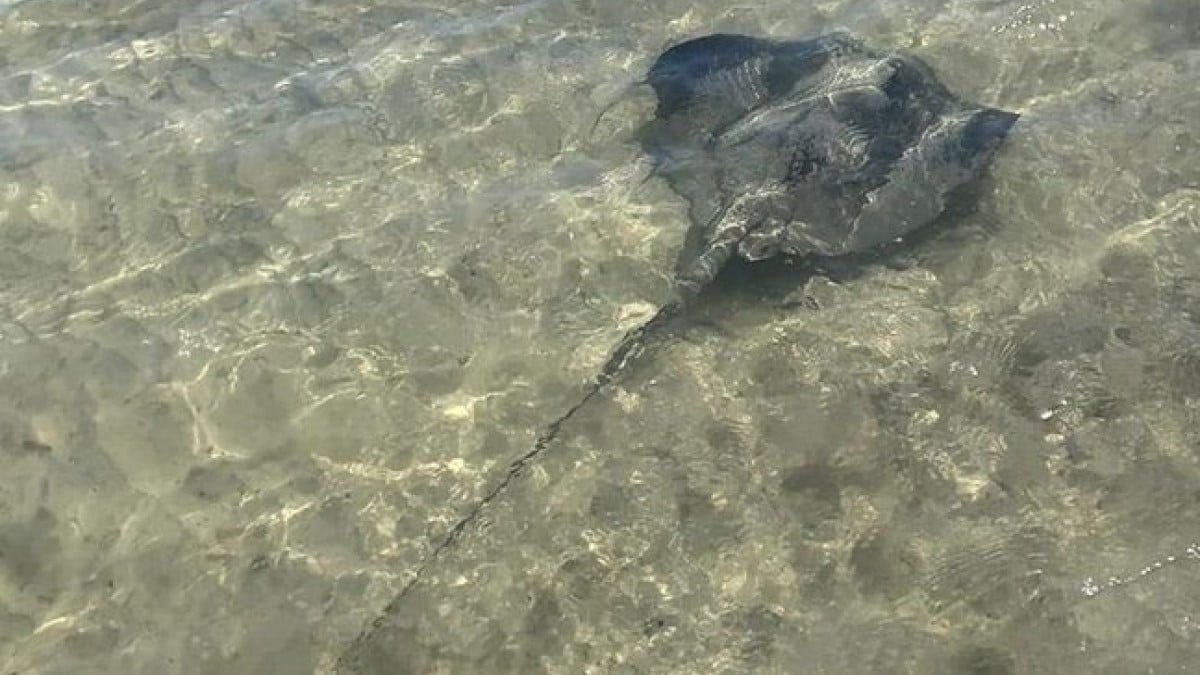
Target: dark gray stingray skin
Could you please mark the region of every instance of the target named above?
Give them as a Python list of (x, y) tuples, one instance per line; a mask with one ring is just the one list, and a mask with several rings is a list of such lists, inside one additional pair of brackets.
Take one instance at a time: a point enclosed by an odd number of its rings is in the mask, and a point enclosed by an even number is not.
[(962, 101), (940, 84), (928, 66), (913, 56), (874, 51), (847, 34), (837, 33), (806, 40), (780, 41), (721, 33), (691, 40), (668, 49), (652, 64), (646, 80), (658, 97), (656, 116), (640, 132), (641, 143), (671, 187), (690, 202), (692, 223), (677, 269), (677, 288), (685, 300), (709, 284), (734, 253), (753, 262), (780, 254), (834, 256), (859, 252), (895, 240), (932, 221), (943, 209), (947, 193), (979, 175), (1019, 115)]

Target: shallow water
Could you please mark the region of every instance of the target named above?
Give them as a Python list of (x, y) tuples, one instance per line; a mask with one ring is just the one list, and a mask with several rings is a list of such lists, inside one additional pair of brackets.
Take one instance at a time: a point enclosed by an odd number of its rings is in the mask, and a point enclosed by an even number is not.
[[(1200, 10), (1193, 0), (963, 0), (727, 3), (471, 2), (11, 2), (0, 0), (0, 664), (4, 673), (612, 672), (947, 673), (1186, 673), (1200, 657), (1200, 92)], [(959, 94), (1024, 114), (973, 200), (932, 236), (845, 277), (738, 278), (715, 292), (685, 335), (661, 345), (611, 390), (592, 402), (399, 601), (393, 602), (449, 528), (502, 478), (544, 425), (570, 405), (619, 337), (665, 299), (687, 209), (641, 162), (630, 133), (650, 110), (645, 99), (616, 105), (589, 137), (596, 114), (668, 44), (714, 30), (801, 37), (838, 28), (922, 55)]]

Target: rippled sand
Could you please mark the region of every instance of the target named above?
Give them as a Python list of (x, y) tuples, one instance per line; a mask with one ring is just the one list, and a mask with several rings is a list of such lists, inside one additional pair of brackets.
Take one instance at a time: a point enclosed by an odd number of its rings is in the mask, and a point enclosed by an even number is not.
[[(1183, 673), (1200, 661), (1200, 160), (1200, 11), (1193, 0), (998, 0), (709, 3), (365, 3), (0, 0), (0, 672), (4, 673), (887, 673)], [(936, 235), (850, 275), (739, 277), (717, 292), (685, 335), (666, 343), (565, 427), (561, 437), (397, 600), (432, 549), (575, 397), (620, 336), (664, 299), (687, 208), (640, 160), (630, 134), (652, 105), (633, 96), (587, 133), (601, 108), (667, 44), (720, 29), (793, 37), (839, 28), (922, 55), (958, 93), (1024, 114), (972, 203), (953, 212)]]

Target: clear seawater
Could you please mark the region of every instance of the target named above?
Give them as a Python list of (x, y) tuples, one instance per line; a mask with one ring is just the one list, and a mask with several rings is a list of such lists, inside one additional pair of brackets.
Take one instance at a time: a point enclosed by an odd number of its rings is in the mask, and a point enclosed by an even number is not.
[[(1200, 669), (1200, 4), (1193, 0), (865, 0), (726, 2), (184, 0), (0, 0), (0, 672), (25, 674), (490, 673), (1169, 674)], [(668, 297), (671, 269), (687, 223), (686, 205), (649, 171), (632, 135), (653, 107), (635, 96), (611, 109), (593, 134), (596, 115), (668, 45), (716, 30), (799, 38), (840, 28), (925, 58), (958, 94), (1023, 114), (972, 201), (933, 236), (845, 276), (740, 277), (714, 293), (684, 333), (663, 343), (572, 420), (554, 443), (435, 561), (428, 554), (578, 394), (620, 336)], [(420, 582), (396, 599), (423, 564)]]

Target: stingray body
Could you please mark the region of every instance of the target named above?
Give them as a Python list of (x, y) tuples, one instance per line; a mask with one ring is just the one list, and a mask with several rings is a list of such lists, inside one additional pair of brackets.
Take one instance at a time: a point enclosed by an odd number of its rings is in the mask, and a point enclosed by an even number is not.
[(1016, 114), (963, 102), (939, 83), (927, 66), (914, 57), (873, 51), (844, 33), (807, 40), (777, 41), (739, 35), (717, 34), (688, 41), (666, 50), (651, 66), (645, 81), (657, 95), (656, 115), (639, 130), (640, 142), (661, 176), (690, 204), (690, 225), (675, 272), (675, 295), (650, 319), (627, 334), (575, 404), (546, 427), (529, 451), (511, 463), (505, 476), (458, 521), (426, 558), (382, 616), (349, 647), (338, 668), (354, 667), (374, 632), (382, 627), (428, 568), (551, 443), (566, 422), (641, 353), (655, 329), (683, 313), (735, 254), (753, 262), (774, 256), (836, 256), (860, 252), (894, 240), (932, 221), (942, 210), (948, 193), (979, 175), (1017, 118)]
[(894, 240), (934, 220), (942, 212), (948, 192), (977, 177), (1018, 117), (1013, 113), (966, 103), (941, 86), (929, 67), (913, 56), (876, 52), (845, 33), (797, 41), (776, 41), (740, 35), (718, 34), (687, 41), (664, 52), (651, 67), (646, 80), (657, 96), (656, 117), (641, 130), (641, 143), (671, 187), (691, 204), (691, 224), (677, 268), (677, 288), (685, 300), (710, 283), (733, 254), (754, 262), (777, 255), (834, 256), (860, 252)]

